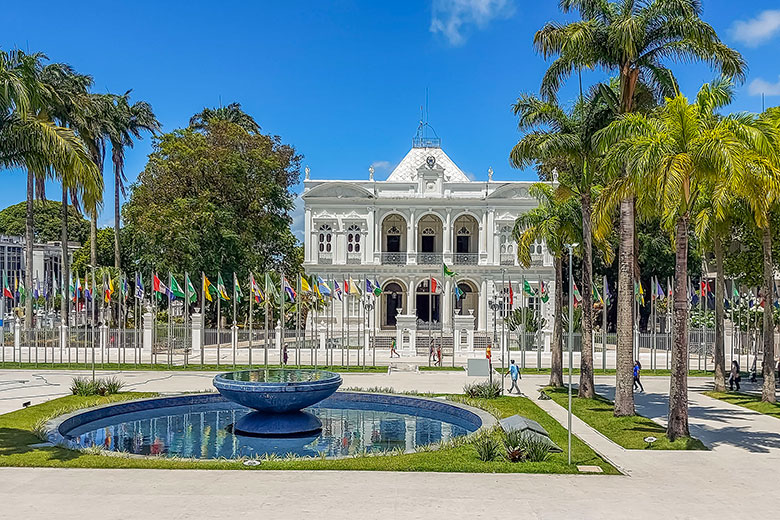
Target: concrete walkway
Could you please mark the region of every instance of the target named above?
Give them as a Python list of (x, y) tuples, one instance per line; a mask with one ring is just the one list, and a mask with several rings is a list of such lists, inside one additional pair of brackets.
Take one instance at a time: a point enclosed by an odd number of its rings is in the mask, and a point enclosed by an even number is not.
[[(691, 378), (691, 432), (714, 449), (707, 452), (667, 452), (621, 449), (576, 418), (572, 431), (623, 469), (628, 476), (560, 475), (495, 475), (358, 472), (253, 472), (162, 470), (67, 470), (15, 468), (0, 468), (0, 518), (78, 517), (90, 514), (109, 517), (130, 516), (141, 518), (297, 518), (421, 518), (495, 518), (501, 516), (521, 518), (717, 518), (732, 510), (739, 517), (763, 516), (771, 508), (776, 485), (774, 475), (780, 462), (780, 420), (714, 400), (697, 393), (708, 385), (703, 380)], [(73, 373), (58, 371), (0, 371), (0, 412), (20, 407), (22, 398), (36, 402), (65, 394)], [(344, 386), (379, 386), (405, 390), (457, 392), (468, 379), (464, 373), (397, 373), (393, 374), (346, 374)], [(128, 382), (128, 389), (169, 392), (207, 389), (214, 374), (129, 372), (120, 375)], [(668, 379), (645, 377), (645, 394), (637, 394), (637, 410), (663, 424)], [(520, 387), (533, 399), (548, 378), (525, 376)], [(567, 411), (551, 401), (535, 401), (565, 425)], [(611, 397), (614, 378), (597, 378), (597, 391)]]

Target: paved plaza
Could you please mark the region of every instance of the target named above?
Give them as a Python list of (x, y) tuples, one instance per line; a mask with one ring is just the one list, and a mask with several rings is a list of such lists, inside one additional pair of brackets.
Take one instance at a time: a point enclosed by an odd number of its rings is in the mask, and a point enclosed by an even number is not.
[[(0, 468), (0, 498), (3, 518), (77, 517), (89, 514), (110, 517), (120, 511), (138, 518), (263, 518), (299, 518), (311, 515), (327, 518), (341, 518), (358, 515), (362, 518), (495, 518), (505, 516), (521, 518), (716, 518), (732, 512), (743, 518), (765, 513), (777, 487), (771, 476), (780, 462), (780, 420), (707, 397), (699, 392), (712, 386), (708, 378), (690, 378), (691, 433), (710, 447), (711, 451), (659, 451), (627, 450), (619, 447), (575, 417), (572, 431), (623, 471), (626, 476), (343, 472), (139, 470)], [(37, 403), (69, 393), (70, 378), (84, 372), (0, 370), (0, 413), (18, 409), (25, 400)], [(344, 374), (344, 387), (392, 387), (396, 390), (458, 392), (469, 379), (464, 373), (431, 373), (397, 372), (389, 374)], [(196, 391), (210, 388), (213, 373), (119, 372), (129, 390), (167, 392)], [(645, 393), (636, 393), (637, 411), (663, 424), (665, 419), (668, 378), (644, 377)], [(526, 376), (521, 382), (523, 392), (534, 399), (547, 376)], [(535, 401), (556, 419), (566, 425), (566, 411), (550, 400)], [(613, 377), (596, 377), (597, 391), (610, 398), (612, 394)]]

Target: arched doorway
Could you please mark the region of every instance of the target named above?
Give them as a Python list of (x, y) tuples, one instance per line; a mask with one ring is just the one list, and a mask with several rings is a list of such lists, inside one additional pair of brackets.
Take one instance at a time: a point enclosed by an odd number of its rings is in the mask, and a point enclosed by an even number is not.
[(477, 318), (479, 305), (479, 296), (477, 288), (472, 282), (465, 280), (458, 281), (459, 296), (455, 303), (456, 315), (469, 315), (471, 310), (474, 317)]
[(418, 222), (417, 251), (418, 249), (418, 263), (426, 265), (437, 264), (441, 263), (442, 259), (443, 241), (443, 227), (441, 219), (437, 216), (433, 214), (427, 214), (420, 218)]
[(381, 240), (382, 264), (389, 264), (402, 265), (406, 264), (406, 244), (407, 223), (403, 216), (396, 214), (392, 214), (385, 217), (382, 222)]
[(479, 255), (479, 226), (477, 221), (472, 215), (461, 215), (455, 220), (453, 228), (453, 240), (454, 262), (457, 264), (477, 264)]
[(395, 327), (397, 322), (396, 319), (399, 309), (402, 314), (405, 310), (405, 289), (400, 283), (392, 281), (385, 284), (383, 288), (382, 295), (384, 307), (384, 311), (382, 317), (382, 329), (391, 329)]
[(429, 278), (424, 280), (418, 284), (416, 291), (416, 314), (418, 321), (428, 324), (441, 323), (441, 309), (440, 282), (434, 278)]

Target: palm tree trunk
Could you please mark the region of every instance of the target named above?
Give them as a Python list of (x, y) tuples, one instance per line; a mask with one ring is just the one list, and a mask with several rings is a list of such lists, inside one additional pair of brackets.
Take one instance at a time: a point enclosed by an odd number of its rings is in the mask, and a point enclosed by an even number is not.
[(554, 316), (553, 333), (551, 349), (551, 369), (550, 386), (560, 387), (563, 386), (563, 378), (562, 365), (563, 361), (562, 330), (563, 294), (562, 284), (563, 262), (561, 254), (554, 257), (555, 279), (554, 310)]
[(27, 176), (26, 222), (25, 231), (25, 278), (24, 282), (26, 295), (25, 300), (25, 328), (29, 329), (32, 328), (33, 310), (32, 294), (33, 260), (34, 234), (34, 218), (33, 214), (34, 208), (34, 198), (35, 180), (32, 172), (28, 169)]
[(593, 340), (592, 336), (593, 324), (592, 272), (592, 242), (591, 219), (591, 202), (590, 193), (584, 193), (581, 197), (583, 237), (582, 290), (582, 310), (581, 371), (578, 396), (582, 398), (591, 398), (595, 397), (593, 374)]
[(119, 165), (116, 159), (116, 153), (113, 151), (114, 157), (115, 185), (114, 188), (114, 208), (115, 212), (114, 219), (114, 258), (115, 266), (118, 270), (120, 267), (120, 245), (119, 241), (120, 221), (120, 192), (121, 174)]
[(687, 388), (688, 366), (688, 307), (686, 282), (687, 277), (688, 241), (688, 215), (680, 217), (677, 221), (675, 243), (676, 248), (675, 265), (674, 314), (674, 341), (672, 349), (670, 391), (669, 398), (669, 414), (667, 430), (667, 435), (670, 440), (689, 436), (688, 417), (688, 399)]
[(775, 297), (774, 290), (774, 273), (772, 257), (772, 243), (770, 226), (768, 222), (766, 226), (762, 231), (763, 259), (763, 286), (764, 300), (763, 325), (763, 354), (762, 371), (763, 377), (762, 402), (775, 403), (776, 398), (774, 364), (775, 360), (774, 345), (774, 323), (773, 314)]
[(68, 290), (69, 278), (69, 262), (68, 239), (68, 191), (67, 187), (63, 185), (62, 192), (61, 219), (61, 246), (62, 252), (60, 282), (60, 291), (62, 296), (60, 308), (61, 312), (61, 323), (67, 327), (69, 319), (69, 294)]
[(623, 199), (620, 204), (620, 233), (617, 308), (617, 340), (616, 363), (616, 390), (614, 416), (630, 416), (635, 414), (633, 391), (633, 296), (634, 262), (634, 204), (632, 199)]
[(721, 236), (716, 230), (713, 239), (713, 245), (716, 267), (715, 296), (715, 337), (714, 354), (715, 374), (714, 391), (719, 392), (725, 392), (725, 332), (724, 319), (725, 311), (724, 306), (725, 284), (725, 280), (723, 260), (723, 245)]
[(97, 245), (96, 241), (97, 229), (97, 208), (94, 208), (91, 212), (90, 239), (90, 265), (97, 267)]

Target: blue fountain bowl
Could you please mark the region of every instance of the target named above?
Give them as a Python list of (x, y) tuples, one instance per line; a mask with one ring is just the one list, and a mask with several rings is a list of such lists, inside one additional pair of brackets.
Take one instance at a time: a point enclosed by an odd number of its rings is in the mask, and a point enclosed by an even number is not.
[(328, 398), (340, 387), (342, 380), (340, 375), (332, 372), (321, 370), (291, 369), (258, 369), (219, 374), (214, 378), (213, 385), (225, 399), (258, 411), (273, 413), (282, 413), (301, 410)]

